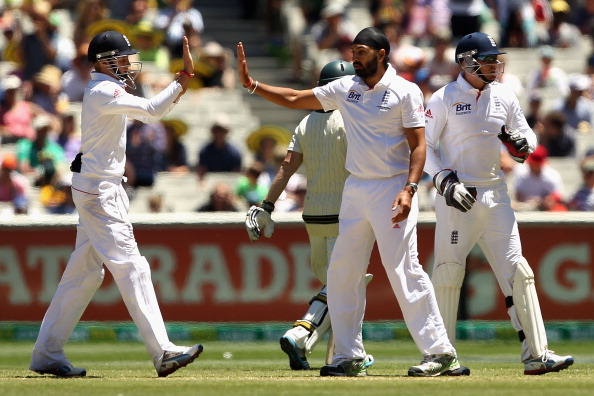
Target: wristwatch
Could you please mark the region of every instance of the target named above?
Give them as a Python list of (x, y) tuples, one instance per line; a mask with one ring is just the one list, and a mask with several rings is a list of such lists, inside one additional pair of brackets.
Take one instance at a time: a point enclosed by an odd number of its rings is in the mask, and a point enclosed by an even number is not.
[(412, 190), (411, 195), (413, 195), (417, 192), (418, 188), (418, 184), (416, 183), (406, 183), (405, 187), (411, 187)]

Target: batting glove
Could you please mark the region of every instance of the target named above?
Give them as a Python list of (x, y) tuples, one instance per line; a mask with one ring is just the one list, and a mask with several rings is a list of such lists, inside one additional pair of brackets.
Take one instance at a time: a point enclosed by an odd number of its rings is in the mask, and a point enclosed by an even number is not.
[(507, 149), (510, 155), (516, 162), (523, 163), (529, 154), (529, 148), (527, 140), (522, 132), (518, 130), (514, 129), (509, 129), (504, 124), (501, 128), (501, 131), (498, 135), (498, 137), (503, 143)]
[(466, 212), (471, 209), (476, 200), (476, 188), (473, 186), (468, 186), (468, 188), (461, 182), (459, 180), (455, 171), (450, 169), (444, 169), (436, 174), (433, 179), (433, 181), (438, 193), (444, 197), (447, 205), (455, 208), (463, 212)]
[(274, 222), (271, 218), (271, 214), (274, 209), (274, 204), (265, 200), (260, 206), (251, 206), (247, 213), (245, 222), (248, 235), (251, 241), (257, 241), (263, 232), (265, 237), (270, 238), (274, 231)]

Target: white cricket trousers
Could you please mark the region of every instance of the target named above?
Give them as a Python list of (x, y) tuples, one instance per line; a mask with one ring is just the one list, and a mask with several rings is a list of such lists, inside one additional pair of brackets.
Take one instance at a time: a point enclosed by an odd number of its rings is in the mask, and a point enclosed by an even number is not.
[[(466, 258), (475, 244), (479, 245), (491, 267), (504, 296), (512, 296), (513, 284), (517, 264), (522, 257), (522, 250), (518, 226), (507, 190), (507, 184), (503, 181), (494, 186), (477, 187), (477, 201), (469, 212), (462, 212), (446, 205), (444, 197), (437, 194), (435, 203), (436, 217), (435, 250), (435, 267), (445, 263), (456, 263), (466, 268)], [(517, 332), (523, 329), (516, 312), (515, 305), (507, 309), (511, 322)], [(527, 360), (531, 356), (527, 343), (524, 339), (522, 350), (522, 360)]]
[[(391, 178), (370, 180), (349, 176), (345, 184), (339, 217), (339, 235), (332, 253), (328, 273), (328, 303), (335, 343), (335, 358), (360, 359), (366, 356), (362, 340), (362, 325), (366, 303), (364, 275), (367, 269), (372, 249), (376, 240), (383, 265), (407, 326), (417, 346), (423, 355), (447, 353), (455, 354), (455, 350), (448, 338), (445, 327), (436, 302), (434, 290), (429, 278), (418, 261), (416, 228), (418, 216), (418, 201), (415, 195), (408, 219), (400, 223), (396, 229), (390, 220), (395, 213), (391, 210), (395, 198), (405, 185), (407, 174), (402, 174)], [(397, 315), (398, 307), (390, 307), (389, 312)]]
[(73, 197), (79, 216), (75, 249), (71, 255), (54, 296), (44, 317), (32, 355), (30, 370), (42, 369), (69, 364), (64, 352), (64, 346), (84, 311), (102, 282), (104, 275), (103, 263), (112, 274), (126, 306), (144, 341), (147, 350), (157, 369), (165, 350), (176, 348), (169, 340), (151, 279), (149, 263), (139, 252), (128, 217), (129, 200), (120, 181), (90, 180), (75, 174), (73, 181)]

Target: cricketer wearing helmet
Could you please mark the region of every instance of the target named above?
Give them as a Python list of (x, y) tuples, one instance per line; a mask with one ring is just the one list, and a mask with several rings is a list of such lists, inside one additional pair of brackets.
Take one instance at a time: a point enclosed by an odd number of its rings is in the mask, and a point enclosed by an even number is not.
[(503, 146), (516, 161), (521, 162), (535, 149), (537, 142), (535, 134), (529, 127), (514, 93), (496, 80), (503, 72), (504, 63), (499, 59), (502, 54), (493, 38), (486, 34), (478, 32), (463, 36), (455, 50), (456, 61), (462, 70), (456, 80), (435, 92), (426, 107), (426, 161), (424, 170), (432, 177), (438, 193), (436, 200), (435, 262), (431, 280), (434, 286), (440, 311), (451, 339), (455, 339), (459, 295), (465, 272), (466, 257), (477, 242), (490, 263), (505, 299), (511, 321), (522, 342), (521, 360), (524, 364), (525, 374), (541, 374), (566, 368), (574, 362), (572, 356), (558, 356), (548, 349), (547, 340), (534, 283), (534, 275), (522, 253), (520, 238), (514, 212), (511, 207), (500, 159)]
[(113, 30), (96, 34), (89, 44), (88, 57), (95, 69), (84, 93), (81, 118), (81, 151), (72, 164), (72, 194), (79, 216), (75, 248), (68, 262), (56, 292), (44, 317), (32, 355), (30, 369), (41, 374), (51, 374), (64, 377), (84, 376), (87, 370), (72, 366), (64, 352), (64, 346), (78, 321), (104, 278), (104, 265), (113, 276), (131, 317), (136, 325), (159, 377), (164, 377), (192, 362), (202, 351), (202, 346), (197, 344), (192, 347), (176, 346), (169, 340), (151, 279), (150, 266), (145, 257), (140, 254), (128, 215), (129, 201), (122, 184), (126, 159), (126, 126), (128, 117), (152, 123), (166, 115), (187, 89), (193, 67), (187, 38), (184, 39), (184, 69), (166, 88), (151, 99), (137, 97), (126, 92), (125, 87), (134, 88), (134, 80), (141, 68), (139, 63), (130, 62), (129, 56), (138, 53), (131, 47), (127, 37)]
[[(303, 217), (310, 240), (312, 270), (317, 279), (325, 285), (328, 262), (338, 234), (338, 217), (343, 187), (348, 174), (344, 166), (347, 145), (342, 116), (338, 110), (328, 111), (319, 110), (311, 113), (302, 120), (295, 130), (284, 161), (271, 186), (264, 202), (259, 206), (252, 206), (246, 216), (246, 226), (250, 240), (257, 240), (261, 234), (271, 238), (274, 227), (271, 215), (275, 203), (283, 191), (292, 175), (304, 164), (306, 169), (307, 187), (307, 194), (303, 213)], [(330, 318), (328, 314), (326, 285), (311, 299), (309, 308), (304, 317), (294, 323), (294, 327), (286, 332), (280, 340), (281, 349), (288, 355), (290, 366), (293, 370), (306, 370), (310, 368), (307, 356), (330, 329)], [(318, 86), (322, 86), (341, 77), (356, 74), (352, 64), (345, 61), (333, 61), (324, 66), (320, 73)]]

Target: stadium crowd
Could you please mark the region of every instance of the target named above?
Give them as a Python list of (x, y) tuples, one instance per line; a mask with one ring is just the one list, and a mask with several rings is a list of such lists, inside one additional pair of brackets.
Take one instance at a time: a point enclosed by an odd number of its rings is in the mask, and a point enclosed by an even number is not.
[[(271, 56), (292, 57), (291, 80), (304, 86), (314, 86), (321, 66), (334, 59), (350, 60), (350, 43), (359, 27), (352, 10), (364, 11), (372, 25), (383, 30), (391, 42), (390, 61), (401, 76), (418, 84), (428, 100), (434, 91), (456, 78), (459, 70), (454, 61), (452, 43), (467, 33), (497, 25), (500, 47), (524, 49), (539, 54), (522, 79), (506, 71), (500, 82), (510, 85), (522, 100), (527, 119), (539, 138), (540, 147), (525, 164), (515, 164), (502, 149), (502, 169), (508, 176), (515, 207), (519, 210), (594, 210), (594, 134), (592, 127), (594, 108), (594, 54), (586, 57), (580, 73), (566, 72), (558, 51), (572, 48), (589, 52), (594, 38), (594, 0), (522, 0), (508, 3), (489, 0), (242, 0), (236, 18), (263, 21)], [(89, 39), (102, 30), (116, 30), (128, 36), (144, 65), (135, 94), (144, 96), (160, 89), (180, 67), (183, 35), (188, 36), (196, 67), (190, 89), (240, 90), (233, 68), (233, 51), (223, 47), (208, 31), (209, 22), (199, 11), (211, 1), (173, 0), (22, 0), (18, 1), (0, 0), (0, 164), (0, 217), (39, 213), (74, 213), (71, 201), (69, 164), (80, 148), (80, 102), (92, 68), (86, 57)], [(234, 127), (223, 113), (204, 129), (210, 133), (196, 152), (189, 151), (185, 143), (194, 135), (186, 119), (172, 118), (151, 125), (130, 121), (127, 146), (127, 191), (132, 200), (140, 189), (152, 189), (159, 177), (171, 174), (195, 175), (196, 189), (206, 189), (203, 202), (184, 211), (244, 210), (252, 203), (262, 200), (285, 154), (292, 133), (278, 125), (264, 125), (251, 132), (246, 142), (250, 160), (229, 139)], [(278, 210), (300, 211), (307, 181), (297, 172), (279, 201)], [(420, 189), (426, 198), (423, 210), (432, 210), (432, 182), (426, 179)], [(151, 211), (168, 210), (162, 196), (156, 193), (149, 196)], [(574, 167), (581, 180), (568, 184), (561, 167)], [(204, 179), (219, 172), (231, 176), (207, 185)], [(566, 185), (579, 186), (568, 191)]]

